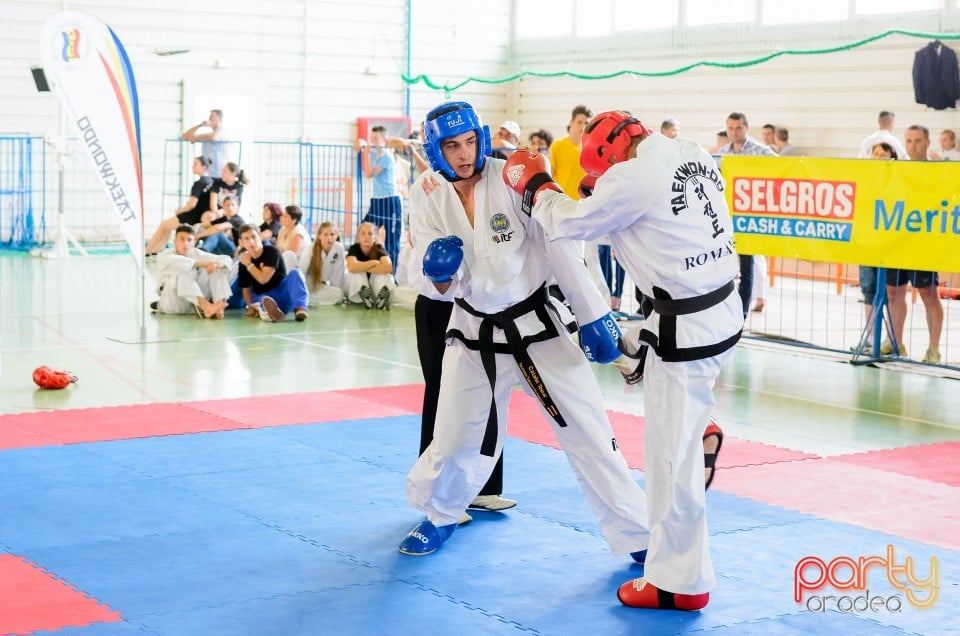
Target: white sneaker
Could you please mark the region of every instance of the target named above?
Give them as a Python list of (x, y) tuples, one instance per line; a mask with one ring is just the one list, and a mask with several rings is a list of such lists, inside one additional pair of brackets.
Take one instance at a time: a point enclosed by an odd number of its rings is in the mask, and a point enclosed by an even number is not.
[(518, 503), (514, 500), (508, 499), (498, 495), (482, 495), (475, 498), (468, 508), (492, 511), (503, 511), (515, 507)]
[[(261, 315), (262, 319), (272, 322), (281, 322), (285, 320), (285, 314), (279, 307), (275, 300), (268, 296), (263, 296), (261, 299), (262, 308)], [(266, 313), (267, 317), (265, 319), (263, 314)]]

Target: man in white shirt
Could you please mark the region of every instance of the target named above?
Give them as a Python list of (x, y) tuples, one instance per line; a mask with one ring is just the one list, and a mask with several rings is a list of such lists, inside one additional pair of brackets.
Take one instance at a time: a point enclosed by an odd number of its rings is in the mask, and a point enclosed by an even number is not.
[(908, 155), (902, 141), (896, 136), (892, 132), (895, 120), (895, 113), (891, 111), (881, 111), (878, 116), (878, 130), (872, 133), (862, 140), (859, 151), (858, 158), (871, 158), (873, 146), (881, 142), (885, 142), (891, 145), (897, 152), (898, 157), (905, 159)]

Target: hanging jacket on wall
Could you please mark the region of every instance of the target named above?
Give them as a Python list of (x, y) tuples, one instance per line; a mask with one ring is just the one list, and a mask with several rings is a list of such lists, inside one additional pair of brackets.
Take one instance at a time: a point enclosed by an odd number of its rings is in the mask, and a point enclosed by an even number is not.
[(916, 102), (938, 110), (956, 107), (956, 102), (960, 95), (960, 73), (957, 56), (954, 50), (938, 41), (934, 41), (916, 52), (913, 69), (913, 79)]

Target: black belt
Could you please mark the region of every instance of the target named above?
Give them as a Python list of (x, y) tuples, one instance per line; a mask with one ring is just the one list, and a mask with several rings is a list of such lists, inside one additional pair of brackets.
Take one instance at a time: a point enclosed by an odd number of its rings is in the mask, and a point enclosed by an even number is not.
[[(542, 286), (528, 298), (500, 312), (489, 314), (478, 311), (461, 298), (455, 299), (456, 304), (472, 315), (482, 319), (477, 340), (469, 339), (458, 329), (450, 329), (446, 336), (460, 340), (470, 349), (480, 352), (482, 364), (491, 388), (491, 405), (484, 437), (481, 447), (481, 455), (494, 457), (499, 429), (495, 397), (496, 365), (495, 355), (501, 352), (512, 355), (527, 383), (548, 414), (563, 428), (567, 425), (549, 394), (540, 374), (527, 351), (529, 345), (557, 337), (559, 333), (547, 312), (548, 294), (546, 287)], [(545, 328), (540, 333), (528, 336), (521, 336), (515, 320), (531, 312), (535, 313)], [(500, 328), (504, 333), (506, 343), (493, 342), (493, 328)]]
[(681, 299), (672, 299), (666, 291), (657, 287), (653, 288), (654, 296), (651, 300), (654, 310), (662, 316), (674, 316), (685, 315), (699, 312), (723, 302), (733, 291), (735, 287), (733, 279), (726, 284), (709, 293), (699, 296)]
[(734, 346), (741, 336), (742, 330), (718, 343), (696, 347), (678, 348), (676, 338), (677, 316), (700, 312), (722, 303), (736, 288), (733, 280), (715, 290), (700, 296), (682, 299), (672, 299), (666, 291), (658, 287), (653, 288), (654, 296), (651, 300), (654, 309), (661, 317), (657, 335), (644, 328), (639, 335), (639, 339), (649, 344), (661, 359), (668, 362), (682, 362), (708, 358), (719, 354)]

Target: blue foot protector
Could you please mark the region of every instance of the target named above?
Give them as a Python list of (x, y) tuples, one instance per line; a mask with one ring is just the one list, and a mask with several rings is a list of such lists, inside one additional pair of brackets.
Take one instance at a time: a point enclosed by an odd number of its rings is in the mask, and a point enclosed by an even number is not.
[(412, 529), (401, 542), (398, 550), (403, 554), (413, 556), (422, 556), (434, 553), (453, 532), (458, 527), (456, 523), (438, 527), (429, 521), (425, 520)]
[(646, 549), (639, 551), (635, 552), (631, 552), (630, 555), (636, 563), (644, 564), (647, 554), (647, 550)]

